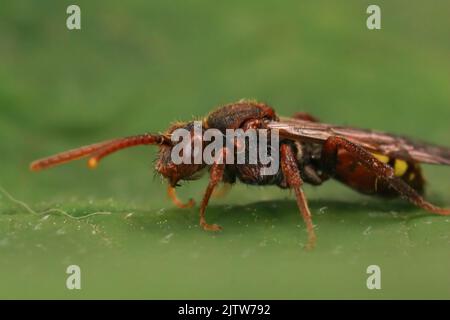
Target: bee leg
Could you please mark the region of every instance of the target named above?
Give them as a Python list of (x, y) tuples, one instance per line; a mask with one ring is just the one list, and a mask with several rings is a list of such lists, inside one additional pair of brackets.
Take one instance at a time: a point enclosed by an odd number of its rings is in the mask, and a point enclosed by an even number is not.
[(425, 200), (420, 194), (400, 178), (395, 176), (394, 169), (388, 165), (380, 161), (369, 152), (360, 146), (353, 143), (341, 137), (333, 136), (327, 139), (323, 146), (322, 157), (324, 168), (332, 172), (337, 160), (337, 153), (340, 148), (344, 149), (351, 154), (363, 165), (372, 172), (380, 179), (384, 180), (404, 198), (413, 204), (432, 213), (443, 215), (450, 215), (450, 209), (441, 208), (434, 205)]
[(303, 183), (300, 174), (296, 160), (295, 154), (290, 146), (284, 143), (281, 147), (281, 168), (287, 183), (289, 187), (293, 189), (296, 195), (297, 203), (307, 228), (308, 236), (308, 242), (305, 249), (313, 249), (315, 245), (316, 240), (316, 236), (314, 231), (314, 227), (312, 222), (311, 215), (305, 195), (301, 187)]
[(177, 197), (175, 187), (173, 187), (169, 185), (167, 191), (169, 197), (175, 205), (179, 208), (190, 208), (194, 206), (195, 205), (195, 201), (193, 199), (189, 199), (187, 203), (184, 203)]
[(210, 198), (215, 188), (222, 179), (224, 174), (225, 164), (224, 165), (225, 153), (225, 147), (220, 155), (221, 159), (215, 161), (210, 170), (210, 180), (201, 203), (200, 210), (200, 225), (204, 230), (209, 231), (219, 231), (223, 228), (215, 223), (211, 225), (206, 222), (205, 215), (205, 211), (208, 204)]

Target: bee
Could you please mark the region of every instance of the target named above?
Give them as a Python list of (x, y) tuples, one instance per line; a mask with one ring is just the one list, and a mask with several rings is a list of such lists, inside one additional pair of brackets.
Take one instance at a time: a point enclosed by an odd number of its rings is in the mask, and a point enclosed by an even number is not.
[[(207, 231), (221, 231), (220, 225), (206, 223), (205, 212), (211, 196), (220, 183), (231, 185), (239, 181), (251, 185), (273, 185), (294, 191), (298, 207), (306, 226), (308, 237), (306, 248), (310, 249), (315, 246), (316, 238), (310, 209), (302, 187), (304, 183), (320, 185), (331, 178), (339, 181), (357, 191), (366, 194), (385, 197), (402, 197), (414, 205), (434, 214), (443, 215), (450, 215), (450, 210), (432, 204), (424, 199), (424, 181), (420, 163), (450, 165), (450, 148), (438, 146), (383, 132), (326, 124), (305, 113), (296, 113), (291, 118), (278, 117), (274, 109), (267, 104), (249, 100), (242, 100), (219, 107), (200, 121), (204, 129), (217, 129), (224, 134), (230, 129), (277, 131), (279, 137), (277, 149), (280, 165), (273, 174), (265, 175), (261, 173), (262, 163), (226, 163), (222, 161), (227, 153), (237, 153), (228, 146), (221, 149), (213, 163), (175, 163), (172, 158), (172, 150), (176, 144), (170, 139), (175, 130), (184, 129), (194, 134), (194, 121), (174, 123), (164, 134), (144, 134), (115, 139), (85, 146), (57, 154), (31, 163), (30, 170), (36, 171), (74, 160), (88, 157), (88, 166), (94, 169), (102, 158), (115, 152), (130, 147), (142, 145), (156, 145), (159, 149), (155, 170), (168, 181), (168, 194), (176, 206), (183, 208), (191, 207), (195, 204), (191, 198), (186, 204), (177, 198), (175, 189), (182, 180), (192, 180), (205, 171), (209, 170), (209, 182), (200, 205), (200, 226)], [(205, 148), (208, 143), (203, 143), (201, 147)]]

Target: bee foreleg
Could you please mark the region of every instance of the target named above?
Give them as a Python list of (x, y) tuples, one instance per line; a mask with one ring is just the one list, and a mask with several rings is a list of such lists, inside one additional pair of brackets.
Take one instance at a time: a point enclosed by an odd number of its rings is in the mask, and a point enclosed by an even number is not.
[(183, 203), (177, 196), (176, 194), (175, 187), (173, 187), (170, 185), (169, 184), (167, 191), (169, 197), (175, 205), (179, 208), (190, 208), (194, 206), (195, 205), (195, 201), (192, 199), (188, 199), (190, 200), (186, 203)]
[(206, 222), (205, 215), (205, 211), (208, 204), (210, 198), (215, 188), (218, 184), (223, 178), (225, 166), (224, 162), (226, 157), (226, 148), (223, 148), (219, 155), (218, 159), (214, 163), (211, 167), (210, 172), (210, 177), (208, 185), (201, 203), (200, 212), (200, 225), (204, 230), (209, 231), (218, 231), (222, 229), (219, 225), (215, 224), (210, 225)]

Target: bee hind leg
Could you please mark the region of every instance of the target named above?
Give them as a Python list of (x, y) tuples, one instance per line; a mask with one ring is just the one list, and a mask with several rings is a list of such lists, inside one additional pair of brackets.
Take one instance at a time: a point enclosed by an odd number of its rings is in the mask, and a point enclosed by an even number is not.
[(414, 189), (403, 180), (400, 178), (395, 176), (395, 172), (393, 168), (379, 160), (368, 151), (362, 147), (349, 141), (344, 138), (336, 136), (330, 136), (323, 145), (322, 153), (322, 157), (323, 166), (332, 172), (335, 167), (337, 159), (337, 153), (340, 148), (344, 149), (352, 155), (364, 166), (379, 178), (383, 180), (399, 193), (399, 195), (418, 207), (419, 207), (429, 212), (440, 215), (450, 215), (450, 209), (442, 208), (434, 205), (427, 201)]

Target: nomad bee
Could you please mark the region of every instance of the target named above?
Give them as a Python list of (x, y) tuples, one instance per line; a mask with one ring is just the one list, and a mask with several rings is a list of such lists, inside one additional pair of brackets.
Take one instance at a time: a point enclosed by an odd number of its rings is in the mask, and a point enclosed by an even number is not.
[[(279, 138), (277, 149), (280, 165), (276, 171), (269, 175), (262, 174), (263, 163), (228, 164), (221, 161), (228, 153), (237, 151), (226, 146), (216, 154), (217, 160), (211, 164), (202, 162), (174, 164), (171, 150), (176, 146), (170, 137), (178, 128), (194, 133), (194, 122), (178, 123), (173, 125), (163, 134), (146, 134), (111, 140), (78, 148), (36, 161), (31, 164), (31, 170), (36, 171), (81, 158), (89, 157), (88, 165), (92, 168), (104, 157), (121, 149), (141, 145), (156, 145), (160, 148), (155, 170), (168, 180), (168, 194), (177, 207), (190, 207), (195, 203), (191, 200), (187, 203), (182, 203), (175, 194), (175, 188), (181, 180), (192, 180), (198, 177), (205, 169), (209, 170), (209, 182), (200, 206), (200, 224), (204, 230), (217, 231), (222, 228), (215, 224), (208, 224), (205, 219), (205, 211), (211, 196), (219, 183), (232, 184), (238, 180), (246, 184), (255, 185), (274, 185), (294, 191), (299, 209), (307, 227), (308, 235), (307, 248), (312, 248), (316, 241), (311, 215), (305, 195), (302, 189), (303, 182), (318, 186), (331, 177), (362, 193), (387, 197), (401, 196), (415, 205), (431, 213), (442, 215), (450, 215), (450, 210), (438, 207), (426, 201), (422, 196), (424, 189), (424, 180), (419, 163), (450, 165), (450, 148), (441, 147), (382, 132), (331, 125), (322, 123), (312, 116), (304, 113), (298, 113), (290, 118), (278, 117), (273, 109), (266, 104), (253, 101), (243, 100), (220, 107), (201, 120), (203, 130), (212, 129), (218, 130), (224, 134), (230, 129), (277, 131)], [(244, 146), (246, 153), (251, 152), (248, 146)], [(202, 142), (201, 147), (206, 148), (208, 143)]]

